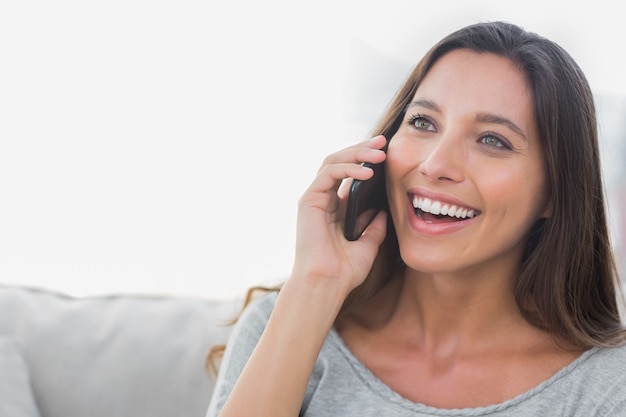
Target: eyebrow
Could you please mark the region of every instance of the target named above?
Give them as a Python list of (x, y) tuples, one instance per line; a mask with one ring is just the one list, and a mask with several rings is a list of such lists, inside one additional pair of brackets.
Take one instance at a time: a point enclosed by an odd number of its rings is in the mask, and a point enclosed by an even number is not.
[[(502, 116), (489, 113), (479, 113), (476, 117), (477, 122), (498, 124), (507, 127), (528, 142), (529, 140), (522, 129), (509, 119)], [(409, 103), (406, 107), (407, 110), (412, 107), (416, 107), (417, 106), (426, 108), (436, 112), (441, 113), (441, 109), (437, 103), (427, 99), (419, 99)]]
[(504, 117), (492, 114), (486, 113), (480, 113), (476, 116), (476, 120), (479, 122), (500, 124), (505, 126), (522, 137), (525, 141), (529, 141), (523, 130), (510, 120)]
[(441, 110), (439, 106), (434, 102), (430, 100), (424, 99), (419, 99), (409, 103), (406, 107), (406, 111), (407, 110), (412, 107), (418, 106), (427, 108), (433, 110), (437, 112), (441, 112)]

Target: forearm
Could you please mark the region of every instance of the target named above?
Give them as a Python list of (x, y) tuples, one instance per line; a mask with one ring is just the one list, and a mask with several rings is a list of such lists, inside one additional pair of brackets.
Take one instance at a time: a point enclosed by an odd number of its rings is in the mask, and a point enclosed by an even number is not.
[(298, 415), (318, 356), (328, 333), (348, 293), (363, 282), (369, 271), (386, 232), (386, 220), (383, 212), (379, 213), (361, 238), (353, 242), (346, 241), (343, 234), (345, 195), (340, 196), (339, 189), (345, 179), (368, 180), (374, 172), (362, 162), (380, 163), (387, 157), (381, 149), (387, 141), (382, 135), (327, 156), (316, 177), (299, 201), (296, 247), (293, 274), (281, 290), (265, 329), (237, 380), (222, 410), (221, 417), (263, 416), (274, 417), (294, 417)]
[(270, 416), (274, 417), (287, 416), (293, 417), (298, 415), (312, 371), (321, 348), (345, 297), (344, 291), (334, 286), (332, 282), (315, 285), (304, 285), (293, 277), (283, 287), (276, 301), (274, 309), (263, 334), (240, 376), (220, 414), (221, 417), (236, 416)]

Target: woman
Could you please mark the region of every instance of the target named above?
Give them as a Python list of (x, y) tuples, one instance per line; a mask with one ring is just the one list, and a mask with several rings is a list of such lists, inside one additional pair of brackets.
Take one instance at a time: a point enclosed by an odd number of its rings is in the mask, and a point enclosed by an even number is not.
[[(312, 184), (300, 200), (296, 252), (292, 275), (279, 291), (255, 300), (241, 316), (227, 348), (208, 416), (424, 416), (439, 415), (540, 416), (624, 416), (626, 410), (626, 351), (617, 302), (618, 284), (607, 231), (593, 98), (585, 77), (570, 56), (556, 44), (505, 22), (472, 25), (453, 33), (434, 46), (414, 70), (376, 129), (374, 138), (328, 156)], [(388, 209), (379, 213), (357, 242), (347, 241), (342, 234), (345, 205), (345, 179), (368, 179), (373, 173), (361, 163), (378, 163), (385, 161)]]

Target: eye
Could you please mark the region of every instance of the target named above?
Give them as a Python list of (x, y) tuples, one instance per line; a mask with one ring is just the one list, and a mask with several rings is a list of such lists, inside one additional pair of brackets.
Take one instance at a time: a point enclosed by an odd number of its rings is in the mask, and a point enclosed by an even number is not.
[(480, 142), (485, 145), (492, 148), (502, 149), (503, 150), (508, 149), (512, 149), (510, 145), (505, 141), (497, 136), (490, 134), (486, 134), (480, 138)]
[(419, 130), (431, 131), (435, 131), (435, 128), (432, 122), (429, 121), (423, 114), (417, 114), (410, 117), (407, 122), (409, 125)]

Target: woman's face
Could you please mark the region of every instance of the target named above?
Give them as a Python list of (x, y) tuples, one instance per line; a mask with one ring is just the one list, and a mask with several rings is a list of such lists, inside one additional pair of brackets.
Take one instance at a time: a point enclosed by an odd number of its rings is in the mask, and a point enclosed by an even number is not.
[(523, 73), (504, 57), (462, 49), (449, 52), (437, 61), (424, 78), (406, 112), (402, 125), (389, 144), (387, 163), (387, 187), (391, 213), (397, 233), (402, 258), (409, 267), (426, 272), (453, 272), (475, 267), (500, 265), (509, 268), (519, 264), (529, 230), (539, 218), (548, 215), (546, 181), (542, 152), (534, 116), (532, 97)]

